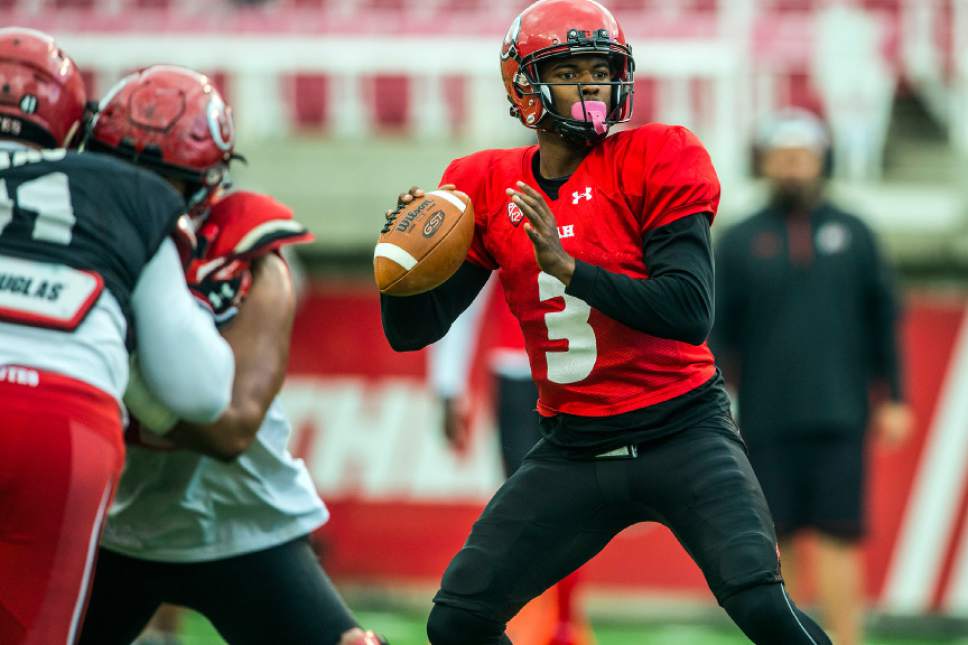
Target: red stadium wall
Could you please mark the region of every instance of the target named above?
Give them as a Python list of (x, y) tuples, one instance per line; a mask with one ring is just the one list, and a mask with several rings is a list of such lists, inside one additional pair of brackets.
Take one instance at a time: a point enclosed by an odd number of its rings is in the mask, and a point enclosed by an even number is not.
[[(290, 376), (283, 398), (296, 428), (292, 449), (306, 460), (334, 518), (321, 532), (328, 571), (343, 579), (436, 582), (450, 557), (458, 550), (483, 503), (500, 482), (500, 467), (481, 377), (471, 380), (478, 393), (473, 440), (465, 455), (452, 455), (442, 440), (434, 403), (425, 384), (425, 353), (395, 355), (381, 335), (378, 301), (368, 285), (352, 287), (317, 284), (307, 297), (295, 324)], [(968, 615), (968, 479), (965, 462), (950, 451), (968, 452), (968, 442), (950, 438), (968, 435), (968, 408), (961, 414), (957, 389), (962, 355), (968, 356), (968, 342), (961, 341), (966, 305), (961, 299), (910, 297), (903, 328), (907, 388), (917, 415), (917, 432), (906, 445), (892, 450), (871, 443), (868, 561), (870, 598), (884, 610), (907, 613), (938, 611)], [(623, 532), (586, 568), (588, 584), (639, 592), (709, 598), (701, 574), (663, 526), (642, 523)], [(485, 333), (477, 350), (479, 364), (491, 339)], [(942, 518), (925, 526), (908, 526), (925, 518)], [(964, 421), (964, 433), (944, 431)], [(936, 445), (939, 437), (953, 445)]]

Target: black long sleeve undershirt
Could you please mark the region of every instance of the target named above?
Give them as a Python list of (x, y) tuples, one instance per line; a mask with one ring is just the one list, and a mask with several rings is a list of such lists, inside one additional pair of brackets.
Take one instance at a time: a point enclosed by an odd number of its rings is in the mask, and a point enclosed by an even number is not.
[(579, 298), (606, 315), (634, 329), (659, 337), (698, 345), (705, 341), (712, 327), (714, 306), (713, 291), (714, 276), (710, 234), (710, 223), (707, 216), (698, 214), (685, 217), (652, 232), (644, 242), (645, 263), (651, 276), (646, 279), (636, 279), (576, 260), (576, 269), (566, 292)]
[(396, 297), (381, 294), (381, 315), (384, 332), (392, 348), (398, 352), (418, 350), (441, 339), (447, 332), (454, 321), (473, 301), (487, 281), (490, 271), (470, 262), (464, 262), (454, 275), (437, 288), (422, 294), (406, 297)]
[[(696, 344), (702, 343), (708, 334), (713, 320), (713, 267), (708, 216), (698, 214), (682, 218), (652, 232), (645, 240), (643, 250), (650, 277), (646, 279), (637, 279), (605, 270), (578, 260), (573, 277), (566, 291), (608, 316), (636, 330), (659, 337)], [(466, 261), (454, 276), (439, 287), (426, 293), (409, 297), (381, 296), (382, 319), (385, 334), (396, 351), (413, 351), (435, 342), (445, 335), (451, 324), (470, 304), (486, 282), (489, 271)]]

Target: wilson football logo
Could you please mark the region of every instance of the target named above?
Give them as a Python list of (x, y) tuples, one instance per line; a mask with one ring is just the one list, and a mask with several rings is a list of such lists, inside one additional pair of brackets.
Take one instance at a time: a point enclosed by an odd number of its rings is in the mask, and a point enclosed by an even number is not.
[(429, 200), (426, 200), (417, 207), (417, 208), (406, 215), (396, 227), (397, 232), (408, 233), (414, 226), (414, 221), (420, 217), (430, 207), (434, 206), (433, 202)]
[(507, 207), (508, 215), (510, 221), (514, 226), (518, 226), (523, 219), (524, 219), (524, 215), (520, 208), (514, 202), (509, 202)]

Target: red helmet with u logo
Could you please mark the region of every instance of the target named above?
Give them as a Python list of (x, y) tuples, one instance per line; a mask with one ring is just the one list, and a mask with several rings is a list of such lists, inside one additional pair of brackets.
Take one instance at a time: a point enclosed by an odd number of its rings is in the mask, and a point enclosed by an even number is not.
[(579, 55), (598, 54), (608, 59), (613, 78), (607, 84), (612, 86), (610, 101), (606, 107), (605, 126), (628, 121), (632, 115), (634, 62), (631, 49), (619, 24), (607, 9), (593, 0), (539, 0), (516, 17), (506, 35), (501, 50), (502, 75), (508, 98), (512, 105), (511, 114), (528, 127), (557, 131), (563, 136), (592, 143), (603, 138), (605, 133), (596, 130), (588, 120), (580, 120), (559, 114), (553, 109), (552, 85), (577, 85), (581, 89), (582, 83), (550, 83), (541, 81), (540, 65), (550, 60)]
[(76, 64), (57, 45), (51, 36), (36, 30), (16, 27), (0, 28), (0, 136), (24, 140), (49, 148), (65, 146), (77, 130), (84, 115), (86, 94), (82, 78)]
[(149, 168), (164, 176), (185, 182), (190, 211), (197, 215), (208, 206), (228, 177), (228, 166), (234, 155), (235, 136), (231, 110), (207, 76), (183, 67), (156, 65), (131, 74), (120, 80), (103, 98), (91, 124), (86, 146), (90, 150), (112, 154)]

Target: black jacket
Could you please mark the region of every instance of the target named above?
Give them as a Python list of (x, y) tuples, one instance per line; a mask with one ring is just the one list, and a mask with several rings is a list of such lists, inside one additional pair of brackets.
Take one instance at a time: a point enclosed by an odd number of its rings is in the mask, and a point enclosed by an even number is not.
[(766, 209), (732, 228), (722, 238), (716, 252), (716, 318), (712, 339), (713, 348), (729, 382), (738, 388), (740, 426), (749, 440), (790, 437), (795, 434), (863, 432), (866, 427), (871, 386), (881, 383), (892, 399), (902, 400), (896, 329), (897, 307), (892, 271), (879, 254), (873, 232), (859, 219), (825, 202), (808, 215), (793, 216)]

